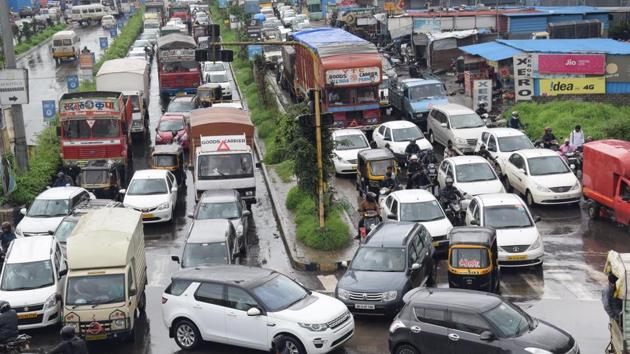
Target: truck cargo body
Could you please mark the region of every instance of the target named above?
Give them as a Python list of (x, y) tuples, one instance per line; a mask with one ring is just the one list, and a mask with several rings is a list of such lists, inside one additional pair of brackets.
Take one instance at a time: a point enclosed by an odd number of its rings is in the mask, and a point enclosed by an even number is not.
[[(380, 123), (379, 86), (381, 81), (382, 63), (376, 47), (371, 43), (340, 29), (334, 28), (317, 28), (298, 32), (294, 36), (295, 40), (305, 44), (309, 49), (300, 46), (296, 46), (294, 83), (296, 95), (300, 98), (306, 98), (308, 90), (317, 87), (322, 90), (322, 112), (332, 113), (334, 118), (334, 127), (339, 128), (347, 128), (371, 129)], [(314, 57), (311, 52), (315, 53)]]
[(157, 56), (160, 93), (163, 96), (174, 95), (181, 92), (190, 93), (196, 93), (197, 88), (201, 83), (199, 63), (195, 59), (196, 43), (192, 37), (178, 33), (172, 33), (159, 38)]
[[(588, 143), (583, 146), (583, 196), (590, 201), (589, 214), (592, 218), (599, 216), (590, 214), (595, 211), (599, 212), (601, 208), (605, 208), (613, 215), (616, 221), (626, 225), (630, 223), (630, 142), (617, 140), (602, 140)], [(593, 206), (596, 210), (590, 210)]]
[(35, 3), (34, 4), (32, 0), (8, 0), (8, 4), (11, 11), (14, 12), (18, 13), (19, 11), (25, 7), (30, 7), (34, 9), (40, 4), (37, 2)]

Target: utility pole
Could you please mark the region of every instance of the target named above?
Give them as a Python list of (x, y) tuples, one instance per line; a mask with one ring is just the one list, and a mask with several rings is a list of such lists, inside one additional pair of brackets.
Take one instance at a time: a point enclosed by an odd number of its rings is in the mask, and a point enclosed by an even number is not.
[[(13, 104), (11, 106), (13, 121), (15, 145), (15, 150), (16, 164), (19, 170), (23, 171), (28, 168), (28, 155), (22, 109), (22, 105)], [(0, 0), (0, 29), (2, 33), (3, 44), (4, 62), (5, 69), (17, 69), (13, 40), (13, 33), (9, 17), (8, 1), (4, 0)]]

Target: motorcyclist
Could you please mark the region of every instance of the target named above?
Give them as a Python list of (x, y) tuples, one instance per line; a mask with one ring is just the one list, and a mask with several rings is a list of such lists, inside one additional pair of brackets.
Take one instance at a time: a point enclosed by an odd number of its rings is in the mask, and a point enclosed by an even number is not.
[(426, 167), (431, 163), (436, 164), (438, 163), (437, 157), (434, 154), (432, 149), (428, 149), (426, 150), (425, 150), (422, 156), (422, 160), (421, 161), (423, 166)]
[(457, 188), (453, 186), (454, 181), (452, 177), (448, 176), (445, 180), (445, 186), (440, 192), (440, 201), (446, 209), (448, 203), (455, 200), (459, 200), (463, 199), (463, 195)]
[(524, 130), (525, 128), (521, 121), (520, 122), (520, 117), (518, 111), (513, 111), (511, 115), (511, 117), (508, 122), (508, 127), (511, 128), (520, 130)]
[(407, 169), (408, 175), (410, 176), (417, 172), (421, 171), (422, 167), (419, 160), (418, 156), (416, 154), (412, 154), (409, 159), (409, 163)]
[(559, 150), (561, 156), (565, 156), (567, 153), (571, 153), (575, 151), (575, 147), (572, 145), (570, 143), (569, 139), (565, 139), (564, 143), (559, 149)]
[(87, 347), (86, 342), (82, 339), (76, 336), (74, 327), (68, 325), (63, 327), (60, 331), (60, 335), (63, 341), (53, 348), (48, 354), (89, 354)]
[(431, 185), (431, 183), (427, 175), (424, 170), (421, 170), (416, 173), (412, 174), (408, 177), (406, 188), (407, 189), (415, 189)]
[(489, 113), (486, 108), (487, 104), (485, 101), (481, 101), (478, 103), (478, 107), (475, 112), (481, 117), (483, 118), (483, 115)]
[(543, 147), (548, 149), (557, 146), (557, 139), (553, 133), (552, 132), (552, 128), (550, 127), (545, 127), (545, 132), (542, 138)]
[(380, 184), (380, 188), (386, 188), (391, 192), (397, 189), (399, 184), (396, 178), (393, 173), (393, 172), (391, 168), (389, 166), (384, 179)]
[[(365, 224), (365, 214), (369, 211), (373, 211), (378, 214), (380, 209), (376, 199), (376, 194), (372, 192), (367, 192), (365, 198), (359, 205), (358, 211), (361, 217), (358, 224), (359, 231)], [(354, 237), (359, 239), (360, 234)]]
[(405, 150), (405, 155), (408, 157), (412, 155), (420, 153), (421, 150), (417, 143), (415, 139), (410, 139), (408, 144)]
[(18, 334), (18, 321), (16, 311), (11, 308), (10, 304), (6, 301), (0, 300), (0, 343), (6, 343), (17, 338)]
[(445, 158), (457, 156), (460, 154), (455, 149), (451, 141), (449, 141), (445, 150), (444, 151), (444, 158)]
[(496, 163), (496, 159), (495, 158), (487, 149), (485, 145), (486, 144), (481, 144), (479, 151), (478, 150), (477, 155), (482, 157), (487, 160), (492, 161), (490, 162)]
[(12, 230), (11, 223), (4, 221), (1, 226), (2, 232), (0, 235), (0, 247), (2, 252), (6, 252), (12, 241), (16, 239), (16, 237)]
[(61, 172), (58, 172), (57, 176), (53, 184), (53, 187), (64, 187), (68, 185), (72, 185), (73, 184), (71, 179), (67, 176), (66, 176), (64, 172), (60, 171)]

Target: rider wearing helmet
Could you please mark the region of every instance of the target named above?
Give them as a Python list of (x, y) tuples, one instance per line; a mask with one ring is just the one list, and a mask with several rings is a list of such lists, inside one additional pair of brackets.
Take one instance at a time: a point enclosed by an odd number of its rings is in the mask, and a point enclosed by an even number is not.
[(48, 354), (88, 354), (87, 346), (85, 341), (79, 337), (75, 336), (75, 330), (73, 326), (65, 325), (60, 331), (60, 335), (62, 338), (62, 342), (52, 349)]
[(16, 237), (12, 230), (11, 224), (9, 222), (5, 221), (6, 222), (3, 222), (1, 226), (2, 232), (0, 235), (0, 251), (5, 252), (7, 251), (11, 243)]
[(410, 139), (408, 144), (405, 150), (405, 155), (408, 156), (415, 154), (418, 154), (421, 150), (417, 143), (415, 139)]
[(543, 146), (548, 149), (553, 147), (553, 146), (557, 145), (557, 139), (553, 133), (552, 132), (552, 128), (547, 126), (546, 128), (545, 126), (545, 132), (542, 138)]
[(513, 111), (510, 119), (508, 122), (508, 127), (515, 129), (523, 130), (525, 128), (520, 120), (520, 117), (518, 112), (517, 111)]
[(484, 114), (488, 114), (489, 113), (486, 108), (487, 104), (485, 101), (479, 101), (478, 106), (478, 107), (475, 112), (481, 117), (483, 117)]
[(440, 200), (444, 205), (450, 201), (457, 199), (463, 199), (462, 193), (453, 185), (454, 181), (452, 177), (447, 176), (445, 180), (445, 186), (440, 192)]
[(0, 343), (6, 343), (17, 338), (18, 334), (18, 321), (16, 311), (11, 308), (10, 304), (6, 301), (0, 300)]
[[(379, 206), (376, 199), (376, 194), (372, 192), (367, 192), (363, 201), (359, 205), (358, 213), (359, 211), (361, 218), (359, 221), (358, 226), (359, 231), (364, 225), (365, 221), (364, 215), (369, 211), (374, 211), (379, 214)], [(358, 235), (354, 238), (359, 238), (360, 236)]]
[(68, 176), (67, 177), (63, 171), (59, 171), (61, 172), (58, 172), (57, 176), (53, 184), (53, 187), (64, 187), (68, 185), (72, 185), (72, 181)]
[(421, 165), (418, 156), (414, 154), (410, 156), (409, 161), (408, 167), (407, 169), (408, 175), (412, 175), (420, 171), (422, 166)]

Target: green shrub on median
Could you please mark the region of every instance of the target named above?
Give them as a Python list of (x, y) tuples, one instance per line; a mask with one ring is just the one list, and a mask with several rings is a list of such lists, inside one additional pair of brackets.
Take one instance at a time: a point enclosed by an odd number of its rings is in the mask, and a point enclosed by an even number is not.
[(141, 32), (143, 25), (143, 9), (135, 13), (128, 21), (109, 46), (105, 53), (96, 62), (93, 68), (93, 73), (96, 74), (104, 62), (108, 60), (126, 57), (129, 49)]
[[(64, 23), (60, 23), (47, 28), (28, 39), (18, 44), (14, 47), (16, 56), (26, 52), (32, 48), (40, 44), (50, 38), (55, 33), (59, 31), (63, 30), (68, 26)], [(3, 62), (3, 58), (0, 54), (0, 62)]]

